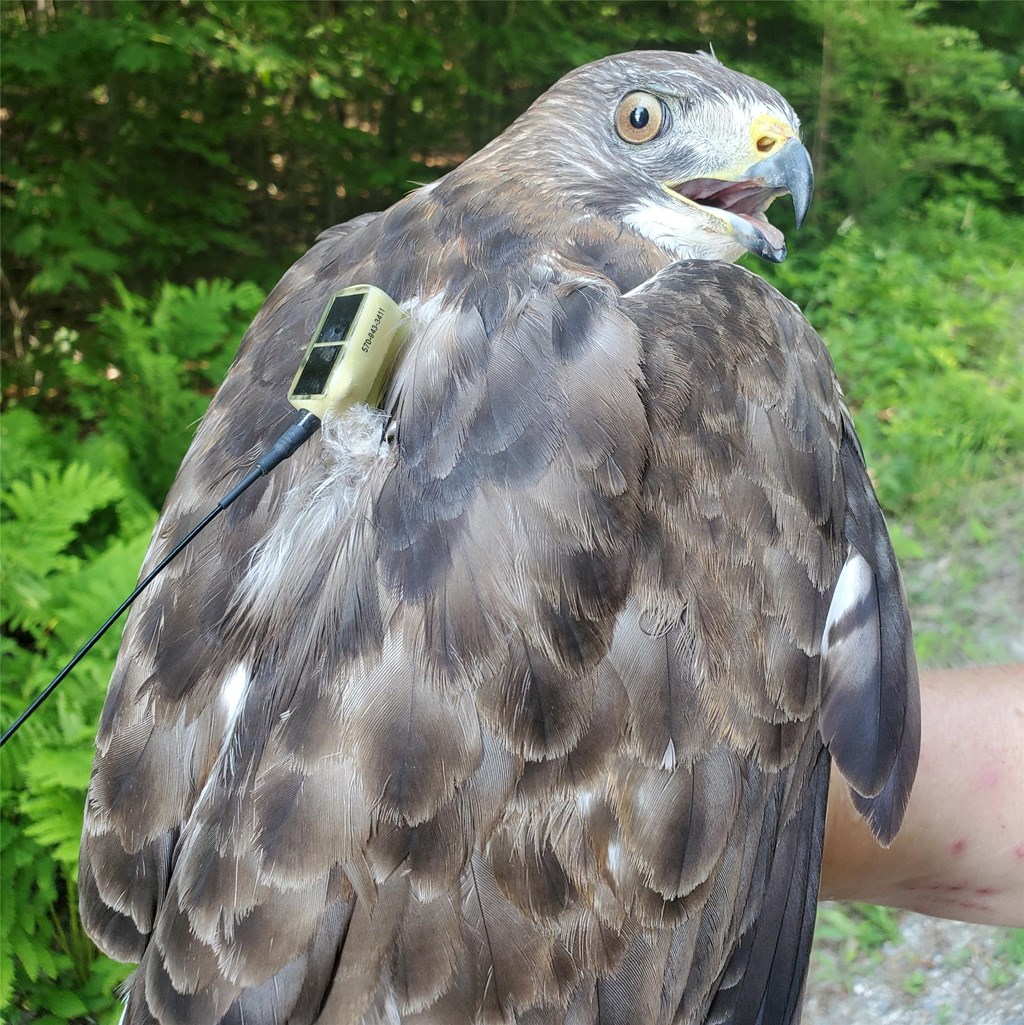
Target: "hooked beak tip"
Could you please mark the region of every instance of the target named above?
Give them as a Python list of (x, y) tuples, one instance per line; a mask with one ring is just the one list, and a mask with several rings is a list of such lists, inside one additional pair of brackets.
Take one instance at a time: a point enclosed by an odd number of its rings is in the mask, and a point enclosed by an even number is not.
[(800, 228), (805, 222), (813, 195), (814, 175), (810, 155), (804, 145), (793, 136), (778, 151), (749, 168), (747, 174), (750, 178), (763, 180), (767, 185), (786, 190), (792, 197), (796, 227)]
[(784, 171), (789, 180), (788, 187), (793, 201), (795, 225), (799, 229), (805, 223), (813, 195), (814, 181), (813, 167), (809, 153), (800, 141), (793, 139), (792, 149), (787, 159), (788, 166)]

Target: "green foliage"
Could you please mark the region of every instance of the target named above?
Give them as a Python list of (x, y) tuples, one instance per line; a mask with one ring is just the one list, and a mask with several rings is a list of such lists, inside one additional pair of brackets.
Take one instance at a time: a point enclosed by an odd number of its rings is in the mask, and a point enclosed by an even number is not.
[(917, 997), (923, 992), (928, 983), (928, 976), (924, 971), (916, 970), (905, 977), (903, 981), (903, 989), (906, 994), (912, 997)]
[(1005, 988), (1020, 980), (1024, 972), (1024, 929), (1020, 928), (1004, 929), (996, 945), (996, 961), (988, 967), (987, 982), (990, 988), (997, 989)]
[(1009, 928), (1002, 930), (996, 945), (994, 962), (989, 966), (986, 981), (990, 988), (999, 989), (1007, 987), (1019, 981), (1024, 973), (1024, 928)]
[[(436, 178), (500, 131), (547, 85), (571, 67), (610, 52), (639, 48), (715, 49), (722, 59), (779, 87), (801, 113), (817, 170), (817, 196), (808, 229), (791, 240), (791, 260), (766, 275), (800, 304), (831, 347), (902, 555), (914, 571), (911, 594), (927, 625), (917, 639), (925, 661), (988, 655), (972, 615), (998, 625), (1007, 614), (979, 597), (1007, 522), (1024, 444), (1020, 335), (1024, 282), (1019, 253), (1024, 199), (1017, 170), (1024, 161), (1024, 104), (1020, 93), (1024, 8), (1010, 4), (721, 0), (491, 4), (318, 0), (317, 5), (213, 0), (46, 4), (9, 0), (1, 6), (4, 146), (0, 156), (4, 382), (0, 647), (2, 721), (8, 724), (131, 589), (158, 509), (192, 433), (263, 293), (323, 227), (395, 201), (415, 183)], [(75, 884), (78, 837), (95, 729), (117, 644), (114, 630), (1, 754), (0, 1013), (11, 1023), (116, 1020), (114, 988), (125, 969), (97, 956), (78, 924)], [(824, 910), (819, 924), (850, 958), (872, 956), (896, 930), (890, 912)]]
[(811, 966), (812, 982), (816, 984), (846, 986), (853, 971), (864, 972), (865, 968), (873, 970), (882, 960), (883, 947), (900, 941), (900, 913), (891, 909), (867, 904), (857, 904), (846, 902), (828, 902), (818, 905), (814, 937), (817, 954)]
[[(1024, 308), (1024, 269), (1017, 251), (1024, 218), (969, 201), (948, 199), (896, 217), (885, 234), (849, 220), (817, 253), (806, 257), (801, 250), (769, 276), (802, 307), (831, 350), (904, 571), (912, 609), (918, 658), (925, 666), (1006, 661), (1017, 612), (1007, 599), (1014, 577), (1024, 582), (1024, 563), (1019, 552), (1008, 556), (1006, 546), (1024, 525), (1018, 494), (1024, 459), (1024, 382), (1019, 322)], [(994, 591), (989, 582), (1002, 578), (1008, 582)]]
[[(125, 970), (98, 956), (79, 925), (75, 887), (77, 852), (95, 725), (118, 641), (115, 634), (104, 639), (90, 661), (24, 727), (16, 742), (0, 751), (2, 818), (0, 845), (5, 912), (0, 920), (0, 1003), (12, 1023), (22, 1019), (22, 1011), (36, 1013), (35, 1022), (65, 1022), (78, 1015), (100, 1015), (113, 1009), (113, 987)], [(3, 414), (4, 452), (13, 455), (2, 493), (4, 553), (0, 615), (4, 688), (0, 704), (5, 725), (44, 687), (68, 656), (96, 629), (97, 609), (113, 608), (131, 587), (152, 526), (152, 511), (143, 523), (129, 517), (119, 533), (96, 530), (95, 518), (105, 511), (116, 517), (128, 498), (125, 485), (108, 471), (43, 455), (33, 460), (24, 446), (45, 429), (40, 419), (24, 409)], [(46, 453), (45, 443), (34, 451)]]
[(866, 953), (877, 954), (886, 943), (899, 941), (900, 934), (898, 913), (890, 909), (867, 904), (849, 904), (838, 902), (820, 908), (817, 918), (816, 935), (840, 946), (845, 959), (850, 962), (860, 958)]
[[(262, 297), (255, 286), (202, 281), (190, 288), (164, 284), (151, 302), (116, 284), (118, 305), (104, 306), (92, 320), (98, 364), (87, 360), (71, 334), (59, 365), (74, 429), (50, 430), (46, 417), (19, 403), (0, 416), (4, 456), (2, 585), (0, 611), (4, 689), (0, 701), (4, 725), (10, 723), (130, 591), (149, 542), (156, 512), (216, 381), (224, 377), (235, 343)], [(0, 936), (0, 1003), (13, 1023), (34, 1012), (49, 1014), (33, 1021), (116, 1020), (115, 986), (127, 970), (99, 956), (79, 925), (75, 884), (82, 815), (97, 722), (118, 643), (119, 630), (109, 633), (2, 752), (3, 878), (6, 911)]]
[(1008, 964), (1019, 970), (1024, 969), (1024, 928), (1013, 928), (1005, 930), (1001, 936), (997, 945), (997, 953), (1008, 962)]
[(1024, 974), (1024, 929), (1008, 929), (1003, 931), (995, 947), (996, 962), (989, 968), (987, 983), (993, 989), (1001, 989), (1018, 981)]
[(1000, 53), (984, 48), (973, 30), (950, 24), (949, 11), (942, 23), (929, 24), (930, 5), (859, 4), (823, 5), (825, 59), (813, 130), (816, 165), (827, 170), (826, 188), (835, 192), (834, 216), (854, 211), (861, 222), (884, 226), (890, 219), (923, 203), (956, 196), (1011, 205), (1020, 211), (1021, 185), (1015, 170), (1024, 156), (1019, 131), (1024, 113), (1019, 92), (1007, 79)]
[[(239, 339), (263, 300), (262, 291), (250, 282), (235, 286), (220, 280), (211, 282), (199, 281), (191, 289), (164, 283), (153, 302), (131, 293), (119, 282), (115, 282), (118, 305), (106, 305), (92, 318), (96, 328), (89, 362), (77, 350), (61, 362), (68, 386), (68, 400), (80, 425), (103, 424), (104, 462), (113, 458), (107, 443), (114, 440), (124, 450), (118, 468), (153, 506), (160, 505), (191, 439), (191, 434), (218, 383), (224, 378), (235, 350), (225, 339)], [(108, 360), (105, 366), (97, 366), (98, 355)]]
[(62, 467), (52, 464), (44, 470), (33, 469), (28, 480), (13, 480), (2, 496), (7, 516), (4, 540), (11, 549), (4, 562), (1, 580), (5, 590), (9, 590), (12, 611), (6, 620), (11, 629), (28, 633), (38, 640), (48, 627), (52, 616), (49, 610), (51, 595), (47, 586), (47, 574), (55, 575), (73, 568), (76, 563), (74, 557), (64, 554), (77, 534), (76, 528), (96, 510), (101, 509), (123, 495), (123, 488), (111, 474), (92, 470), (84, 464), (72, 463)]
[(1024, 447), (1024, 381), (1019, 373), (1020, 337), (1017, 322), (1024, 305), (1024, 267), (1011, 256), (1024, 225), (1024, 219), (1006, 216), (968, 201), (945, 201), (898, 219), (884, 237), (851, 223), (809, 262), (799, 256), (774, 274), (776, 284), (802, 306), (829, 346), (864, 444), (883, 505), (898, 516), (911, 516), (932, 529), (948, 517), (949, 496), (977, 482), (1005, 473)]

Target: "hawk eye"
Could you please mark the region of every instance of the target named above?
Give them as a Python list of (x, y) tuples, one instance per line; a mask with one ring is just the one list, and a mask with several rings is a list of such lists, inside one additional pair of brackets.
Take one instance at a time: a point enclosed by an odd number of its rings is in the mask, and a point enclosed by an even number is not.
[(629, 94), (620, 102), (616, 112), (615, 122), (618, 135), (625, 141), (632, 144), (644, 143), (657, 137), (665, 126), (667, 119), (667, 110), (662, 100), (653, 94), (641, 91), (637, 91)]

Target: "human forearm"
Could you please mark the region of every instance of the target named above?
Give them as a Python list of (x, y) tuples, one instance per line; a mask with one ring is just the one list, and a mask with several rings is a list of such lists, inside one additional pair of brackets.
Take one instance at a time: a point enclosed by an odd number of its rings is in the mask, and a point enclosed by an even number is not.
[(920, 767), (902, 830), (889, 849), (880, 848), (852, 806), (844, 780), (834, 770), (830, 793), (820, 898), (849, 899), (910, 909), (931, 915), (991, 924), (1024, 925), (1024, 665), (924, 673), (922, 677), (922, 746)]

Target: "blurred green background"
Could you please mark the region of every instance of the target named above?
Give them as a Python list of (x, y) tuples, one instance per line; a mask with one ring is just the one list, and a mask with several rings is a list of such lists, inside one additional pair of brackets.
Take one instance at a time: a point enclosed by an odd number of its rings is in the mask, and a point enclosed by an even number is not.
[[(178, 2), (61, 3), (5, 0), (0, 9), (2, 264), (2, 721), (6, 726), (131, 588), (161, 502), (203, 410), (264, 294), (322, 228), (394, 200), (442, 174), (499, 132), (540, 92), (569, 68), (609, 53), (638, 48), (699, 49), (712, 44), (723, 62), (772, 83), (798, 108), (819, 178), (809, 226), (790, 238), (790, 259), (780, 269), (754, 265), (803, 308), (832, 351), (906, 570), (922, 660), (929, 665), (1020, 658), (1024, 353), (1024, 194), (1023, 5), (1015, 3), (665, 2), (374, 3)], [(0, 845), (0, 1011), (7, 1022), (116, 1021), (114, 986), (125, 970), (96, 955), (77, 920), (75, 888), (77, 846), (94, 733), (118, 640), (111, 635), (1, 754), (3, 829)]]

